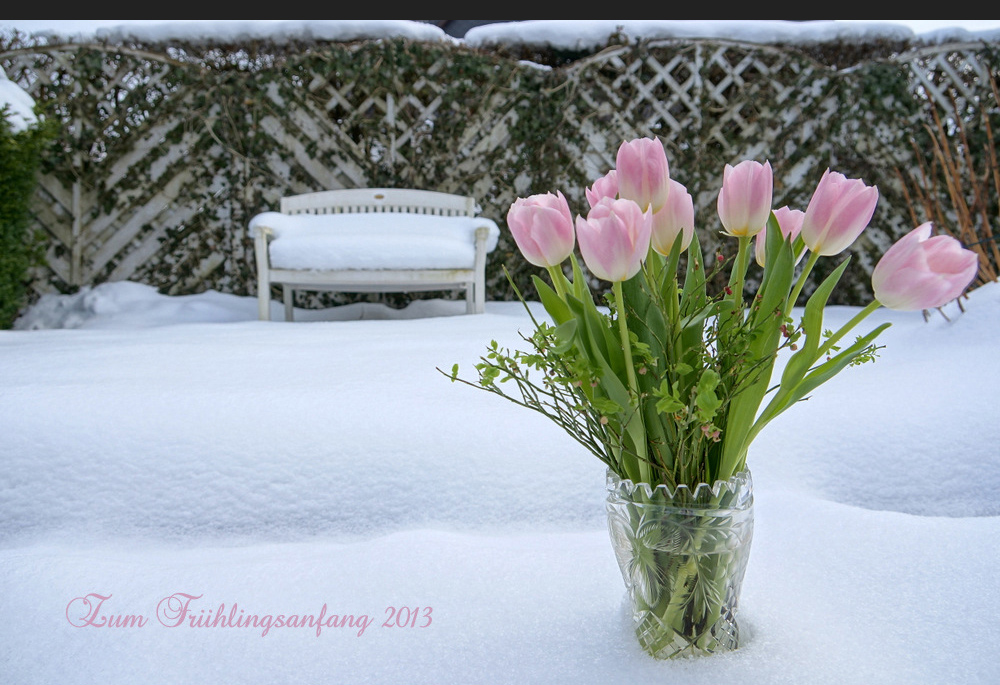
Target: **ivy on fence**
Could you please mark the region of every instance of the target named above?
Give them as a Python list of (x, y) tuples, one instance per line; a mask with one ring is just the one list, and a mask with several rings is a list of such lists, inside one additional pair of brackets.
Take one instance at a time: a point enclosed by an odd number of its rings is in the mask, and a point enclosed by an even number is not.
[[(35, 228), (47, 235), (46, 264), (33, 270), (32, 294), (71, 290), (109, 280), (138, 280), (175, 294), (212, 289), (249, 296), (255, 287), (253, 248), (245, 227), (253, 214), (276, 208), (280, 196), (329, 188), (403, 186), (474, 195), (487, 215), (502, 223), (515, 197), (561, 188), (577, 213), (586, 210), (583, 188), (613, 165), (615, 149), (626, 138), (657, 135), (665, 142), (673, 174), (693, 192), (701, 242), (724, 251), (713, 209), (724, 165), (746, 158), (769, 159), (776, 173), (775, 202), (803, 208), (825, 167), (878, 184), (882, 196), (872, 229), (857, 246), (839, 303), (860, 302), (868, 292), (868, 275), (877, 255), (912, 225), (913, 213), (901, 169), (914, 170), (933, 161), (927, 107), (944, 107), (939, 97), (955, 98), (946, 116), (964, 116), (964, 133), (979, 142), (985, 124), (996, 126), (1000, 114), (989, 98), (989, 75), (997, 72), (996, 46), (979, 44), (925, 47), (896, 44), (755, 45), (715, 40), (664, 40), (629, 43), (615, 39), (596, 53), (514, 52), (400, 40), (226, 44), (56, 44), (17, 35), (0, 35), (0, 64), (62, 128), (55, 151), (45, 156), (31, 208)], [(489, 300), (514, 297), (500, 267), (506, 266), (520, 289), (530, 292), (531, 268), (505, 232), (487, 267)], [(402, 305), (404, 295), (303, 294), (299, 305), (314, 306), (374, 298)]]

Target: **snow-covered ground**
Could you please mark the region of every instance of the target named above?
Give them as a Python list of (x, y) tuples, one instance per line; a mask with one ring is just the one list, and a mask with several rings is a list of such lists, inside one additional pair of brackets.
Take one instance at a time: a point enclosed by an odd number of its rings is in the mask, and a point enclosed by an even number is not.
[[(740, 609), (746, 641), (738, 652), (695, 660), (656, 662), (640, 652), (624, 613), (624, 590), (605, 527), (602, 465), (546, 419), (439, 374), (458, 362), (466, 378), (490, 339), (515, 347), (531, 324), (519, 303), (488, 302), (485, 315), (464, 315), (464, 301), (428, 300), (399, 311), (368, 303), (298, 314), (292, 323), (256, 321), (256, 299), (214, 293), (170, 298), (136, 283), (108, 283), (72, 296), (47, 296), (0, 336), (0, 422), (4, 456), (0, 470), (0, 681), (12, 683), (517, 683), (780, 683), (995, 684), (1000, 546), (1000, 363), (997, 358), (1000, 286), (989, 284), (925, 322), (919, 313), (876, 312), (869, 324), (892, 320), (876, 363), (848, 369), (768, 427), (751, 451), (757, 525)], [(323, 617), (323, 626), (278, 627), (278, 615)], [(831, 327), (847, 319), (854, 308), (833, 306), (826, 317)], [(122, 628), (85, 625), (88, 618), (127, 624)]]
[[(518, 347), (531, 322), (519, 303), (488, 302), (484, 315), (464, 315), (464, 301), (419, 301), (400, 311), (368, 303), (296, 314), (297, 322), (257, 321), (256, 299), (213, 292), (168, 298), (141, 284), (121, 282), (42, 299), (0, 338), (0, 682), (32, 685), (240, 683), (628, 684), (666, 682), (682, 684), (995, 685), (995, 646), (1000, 638), (1000, 437), (999, 284), (991, 283), (925, 321), (919, 313), (876, 312), (868, 324), (892, 321), (876, 363), (848, 369), (765, 429), (751, 450), (757, 525), (740, 609), (745, 643), (738, 651), (708, 658), (659, 663), (641, 653), (625, 614), (624, 589), (604, 526), (604, 467), (545, 418), (448, 379), (438, 371), (458, 362), (467, 378), (490, 340)], [(441, 33), (433, 26), (393, 22), (295, 22), (268, 30), (319, 31), (340, 38), (366, 31)], [(507, 35), (534, 40), (593, 40), (615, 22), (534, 22)], [(251, 36), (268, 28), (211, 22), (141, 30)], [(789, 30), (788, 22), (700, 22), (761, 39)], [(705, 30), (683, 22), (635, 22), (638, 32)], [(10, 87), (0, 97), (28, 121), (31, 104)], [(468, 42), (502, 38), (510, 26), (470, 30)], [(832, 307), (826, 317), (831, 329), (850, 318), (856, 308)], [(134, 32), (113, 27), (99, 29), (98, 38)], [(809, 31), (869, 31), (831, 24)], [(946, 35), (967, 35), (966, 21)]]

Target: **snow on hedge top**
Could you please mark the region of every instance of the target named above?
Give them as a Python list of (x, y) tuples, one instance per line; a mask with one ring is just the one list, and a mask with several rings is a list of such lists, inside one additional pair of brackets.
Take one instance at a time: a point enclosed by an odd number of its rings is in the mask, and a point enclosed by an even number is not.
[(7, 107), (6, 115), (14, 133), (18, 133), (26, 129), (30, 125), (37, 122), (37, 118), (34, 112), (35, 102), (32, 97), (15, 83), (8, 79), (4, 70), (0, 67), (0, 111)]
[[(437, 25), (411, 20), (218, 20), (214, 21), (100, 20), (5, 20), (0, 25), (51, 38), (71, 41), (148, 42), (180, 41), (233, 43), (246, 40), (269, 39), (282, 43), (294, 40), (350, 41), (401, 38), (424, 41), (454, 42), (478, 48), (499, 45), (524, 45), (570, 50), (583, 50), (602, 47), (616, 34), (631, 41), (673, 38), (713, 38), (755, 43), (809, 43), (829, 41), (910, 40), (939, 43), (953, 41), (1000, 41), (1000, 30), (994, 22), (983, 21), (986, 30), (968, 30), (978, 25), (977, 21), (941, 20), (930, 23), (913, 20), (881, 21), (843, 20), (790, 21), (780, 20), (538, 20), (497, 22), (471, 28), (462, 39), (451, 37)], [(935, 26), (918, 34), (911, 26)]]

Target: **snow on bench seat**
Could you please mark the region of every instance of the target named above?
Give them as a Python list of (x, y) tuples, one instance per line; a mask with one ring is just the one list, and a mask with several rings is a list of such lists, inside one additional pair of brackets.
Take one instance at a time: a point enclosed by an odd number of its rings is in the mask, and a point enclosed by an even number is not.
[[(472, 198), (435, 192), (406, 189), (367, 189), (319, 192), (282, 199), (282, 212), (265, 212), (252, 218), (248, 226), (257, 252), (259, 314), (262, 320), (270, 320), (270, 285), (282, 284), (286, 320), (292, 320), (292, 299), (294, 290), (327, 290), (347, 292), (399, 292), (465, 289), (468, 313), (482, 313), (485, 308), (485, 256), (497, 247), (500, 229), (493, 220), (476, 216)], [(288, 213), (288, 207), (301, 213)]]
[(311, 215), (284, 215), (274, 211), (255, 216), (250, 225), (252, 234), (257, 226), (265, 226), (273, 231), (269, 248), (272, 267), (286, 269), (468, 269), (475, 266), (475, 229), (485, 224), (489, 230), (485, 251), (490, 252), (497, 246), (499, 230), (494, 221), (471, 217), (444, 217), (429, 215), (393, 213)]

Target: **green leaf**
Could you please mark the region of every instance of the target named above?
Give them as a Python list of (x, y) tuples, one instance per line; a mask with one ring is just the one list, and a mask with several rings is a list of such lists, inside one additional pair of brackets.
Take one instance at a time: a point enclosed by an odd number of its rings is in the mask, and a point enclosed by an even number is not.
[(697, 233), (695, 233), (689, 246), (688, 252), (687, 266), (681, 298), (681, 312), (699, 310), (706, 305), (707, 297), (707, 285), (704, 259)]
[(851, 364), (858, 355), (866, 350), (871, 342), (883, 331), (892, 324), (884, 323), (865, 336), (858, 337), (855, 343), (810, 372), (796, 389), (797, 398), (801, 398), (834, 376), (847, 366)]
[(619, 404), (608, 398), (596, 398), (591, 401), (591, 406), (600, 414), (606, 416), (614, 416), (620, 413), (624, 409)]
[(848, 256), (820, 285), (808, 299), (805, 309), (802, 327), (807, 337), (807, 345), (817, 349), (822, 332), (823, 314), (828, 300), (850, 261)]
[(843, 262), (827, 277), (810, 297), (806, 305), (802, 323), (802, 327), (806, 337), (803, 347), (789, 359), (783, 372), (781, 382), (781, 388), (789, 388), (797, 386), (804, 376), (817, 360), (817, 353), (822, 335), (823, 316), (825, 307), (829, 297), (841, 277), (849, 262), (849, 258)]
[(552, 349), (558, 354), (565, 354), (573, 347), (576, 337), (578, 322), (574, 317), (559, 325), (555, 329), (554, 333), (557, 343)]
[[(577, 324), (577, 340), (580, 351), (592, 362), (596, 365), (599, 358), (607, 361), (608, 354), (606, 337), (598, 330), (603, 326), (598, 322), (593, 321), (593, 315), (585, 303), (568, 294), (566, 301)], [(595, 310), (594, 314), (601, 316)]]
[[(764, 273), (757, 294), (754, 314), (751, 318), (753, 327), (768, 326), (777, 318), (780, 326), (781, 316), (775, 317), (775, 311), (780, 311), (782, 316), (788, 314), (783, 310), (788, 299), (794, 279), (795, 261), (791, 241), (783, 237), (778, 224), (772, 211), (768, 221), (768, 229), (766, 233), (766, 253)], [(773, 345), (767, 345), (767, 349), (773, 349)]]
[(709, 421), (713, 417), (718, 409), (721, 405), (722, 401), (716, 394), (715, 390), (719, 384), (720, 380), (718, 373), (711, 369), (707, 369), (702, 373), (697, 386), (697, 393), (695, 399), (695, 403), (700, 411), (699, 415), (702, 421)]
[(570, 308), (562, 298), (546, 283), (538, 275), (533, 275), (532, 279), (541, 302), (548, 313), (556, 324), (561, 324), (572, 318), (573, 314)]
[(720, 378), (718, 373), (712, 369), (706, 369), (702, 374), (699, 380), (698, 387), (698, 392), (706, 392), (713, 391), (718, 385), (720, 381)]
[(674, 414), (684, 409), (685, 405), (676, 398), (671, 395), (662, 396), (655, 404), (656, 410), (661, 413), (666, 414)]
[(856, 357), (866, 351), (871, 342), (892, 324), (886, 323), (879, 326), (868, 334), (858, 338), (854, 344), (806, 374), (796, 383), (787, 385), (783, 382), (777, 393), (761, 413), (753, 427), (750, 440), (769, 422), (852, 363)]
[[(684, 250), (682, 246), (683, 242), (683, 232), (679, 232), (676, 237), (670, 253), (666, 260), (665, 266), (663, 272), (667, 278), (675, 278), (679, 265), (680, 256)], [(692, 238), (692, 244), (694, 244), (694, 238)]]

